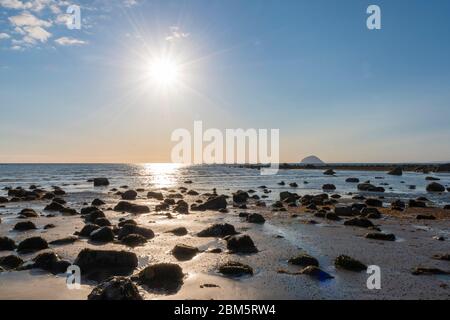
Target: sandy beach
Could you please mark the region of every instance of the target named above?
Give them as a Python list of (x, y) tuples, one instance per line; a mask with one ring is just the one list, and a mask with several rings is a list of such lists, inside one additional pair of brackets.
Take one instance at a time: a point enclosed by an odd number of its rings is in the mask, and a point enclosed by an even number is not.
[[(127, 274), (143, 299), (427, 299), (446, 299), (450, 298), (449, 279), (450, 264), (434, 255), (449, 256), (450, 210), (427, 203), (428, 208), (407, 208), (403, 211), (391, 210), (390, 201), (383, 202), (382, 193), (359, 192), (338, 196), (339, 190), (326, 193), (318, 192), (310, 195), (328, 199), (312, 208), (307, 195), (298, 196), (294, 204), (288, 200), (279, 203), (280, 193), (269, 192), (276, 186), (256, 186), (248, 192), (229, 191), (224, 197), (227, 209), (209, 209), (198, 212), (194, 205), (204, 204), (221, 196), (213, 194), (213, 190), (197, 195), (192, 184), (183, 182), (176, 188), (139, 188), (135, 201), (122, 199), (130, 187), (124, 188), (114, 185), (94, 188), (90, 181), (92, 192), (58, 195), (66, 202), (62, 207), (76, 210), (64, 213), (44, 210), (53, 200), (10, 201), (3, 204), (0, 228), (0, 237), (10, 237), (17, 244), (28, 238), (39, 236), (49, 242), (78, 234), (87, 223), (87, 214), (81, 214), (95, 198), (105, 202), (94, 209), (103, 212), (110, 226), (103, 227), (113, 230), (114, 238), (103, 242), (92, 240), (92, 236), (76, 236), (66, 244), (50, 244), (48, 249), (25, 253), (14, 251), (0, 251), (0, 257), (15, 255), (20, 257), (24, 264), (43, 252), (54, 252), (60, 259), (74, 263), (82, 249), (125, 251), (134, 253), (138, 260), (137, 266)], [(69, 290), (66, 285), (66, 273), (53, 274), (36, 266), (20, 270), (23, 266), (0, 272), (0, 299), (86, 299), (99, 282), (82, 276), (81, 289)], [(179, 286), (174, 290), (155, 289), (139, 283), (136, 277), (146, 267), (167, 262), (181, 267), (183, 275)], [(247, 244), (239, 244), (233, 249), (229, 244), (231, 239), (220, 236), (200, 237), (198, 233), (213, 224), (231, 224), (239, 235), (249, 235), (257, 251), (246, 250)], [(377, 265), (381, 270), (381, 290), (368, 290), (366, 283), (369, 276), (364, 270), (349, 270), (335, 265), (335, 259), (343, 254), (361, 262), (366, 266)], [(118, 239), (123, 221), (132, 219), (137, 226), (153, 230), (154, 235), (139, 246), (130, 247)], [(304, 253), (316, 259), (320, 270), (333, 277), (325, 280), (310, 274), (300, 274), (306, 266), (289, 263), (290, 258)], [(372, 212), (378, 211), (379, 215), (369, 219), (354, 210), (351, 214), (327, 215), (357, 203), (364, 204), (367, 199), (381, 198), (383, 208), (367, 206)], [(228, 261), (236, 261), (252, 267), (253, 274), (224, 275), (219, 271), (221, 266)], [(121, 201), (148, 207), (149, 212), (136, 214), (112, 209)], [(175, 257), (171, 249), (180, 244), (187, 245), (195, 249), (194, 254), (181, 260)], [(395, 242), (365, 238), (367, 233), (379, 233), (395, 235)], [(31, 221), (37, 228), (26, 231), (12, 231), (17, 222)], [(17, 217), (23, 208), (32, 208), (39, 216), (32, 218)], [(348, 221), (356, 218), (371, 222), (373, 226), (348, 225)], [(181, 227), (187, 228), (187, 235), (177, 235), (167, 231)], [(156, 209), (165, 201), (151, 198), (160, 191), (168, 206)], [(413, 275), (415, 268), (426, 268), (431, 274)], [(253, 220), (247, 217), (255, 212), (266, 220)], [(283, 196), (296, 194), (296, 187), (289, 189)], [(189, 210), (185, 211), (179, 201), (188, 203)], [(419, 214), (435, 220), (417, 219)], [(271, 194), (272, 200), (263, 200), (266, 194)], [(244, 193), (245, 201), (236, 203)], [(352, 199), (355, 195), (364, 196), (358, 200)], [(43, 229), (53, 223), (53, 228)]]

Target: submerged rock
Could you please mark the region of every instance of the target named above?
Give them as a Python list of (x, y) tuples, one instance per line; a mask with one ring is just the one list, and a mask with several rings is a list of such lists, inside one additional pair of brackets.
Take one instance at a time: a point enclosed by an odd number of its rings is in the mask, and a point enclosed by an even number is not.
[(217, 237), (222, 238), (231, 235), (233, 235), (237, 234), (233, 225), (225, 223), (223, 224), (215, 224), (201, 231), (196, 235), (199, 237)]
[(288, 261), (290, 264), (302, 266), (306, 267), (307, 266), (314, 266), (318, 267), (319, 265), (319, 263), (317, 259), (309, 255), (305, 254), (300, 254), (300, 255), (290, 258)]
[(229, 261), (219, 266), (219, 272), (225, 275), (237, 276), (241, 276), (247, 274), (253, 275), (253, 269), (248, 265), (239, 262), (233, 261)]
[(130, 274), (138, 265), (138, 260), (136, 254), (132, 252), (107, 250), (96, 250), (85, 248), (78, 255), (74, 263), (74, 264), (81, 268), (82, 275), (89, 279), (96, 280), (102, 280), (111, 276), (126, 275)]
[(234, 235), (226, 238), (227, 243), (227, 247), (231, 252), (238, 253), (254, 253), (258, 252), (258, 251), (252, 239), (247, 235)]
[(198, 248), (183, 244), (177, 244), (171, 251), (174, 256), (177, 260), (183, 261), (190, 260), (199, 252)]
[(48, 248), (48, 244), (46, 240), (40, 237), (32, 237), (26, 239), (19, 243), (18, 248), (17, 246), (17, 251), (21, 253), (29, 253), (39, 251)]
[(124, 277), (117, 276), (109, 279), (96, 286), (88, 296), (88, 300), (143, 300), (136, 285), (128, 278)]
[(338, 268), (342, 268), (351, 271), (363, 271), (367, 269), (367, 266), (359, 261), (348, 256), (344, 255), (339, 255), (335, 260), (335, 266)]
[(183, 283), (184, 275), (182, 269), (179, 265), (171, 263), (159, 263), (157, 264), (151, 265), (140, 271), (137, 277), (137, 281), (141, 284), (145, 285), (151, 289), (165, 290), (171, 292), (176, 292), (180, 288)]

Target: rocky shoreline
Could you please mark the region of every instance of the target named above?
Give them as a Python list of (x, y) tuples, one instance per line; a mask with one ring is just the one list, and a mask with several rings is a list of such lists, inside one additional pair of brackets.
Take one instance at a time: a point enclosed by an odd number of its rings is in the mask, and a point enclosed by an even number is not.
[[(0, 197), (1, 205), (10, 211), (0, 217), (0, 279), (10, 285), (0, 288), (0, 298), (23, 298), (29, 287), (21, 280), (39, 270), (39, 281), (50, 282), (41, 278), (43, 272), (64, 284), (64, 273), (71, 264), (80, 267), (84, 290), (80, 298), (133, 300), (161, 298), (242, 298), (247, 291), (247, 298), (378, 298), (365, 287), (365, 272), (369, 264), (382, 264), (382, 269), (392, 272), (386, 276), (393, 281), (392, 289), (378, 294), (381, 298), (392, 299), (408, 286), (414, 290), (403, 295), (408, 298), (424, 298), (447, 299), (449, 274), (448, 231), (450, 227), (450, 205), (437, 206), (425, 197), (407, 200), (387, 200), (383, 195), (386, 189), (350, 176), (346, 182), (355, 184), (357, 192), (343, 197), (332, 183), (324, 184), (322, 193), (300, 195), (296, 193), (297, 183), (290, 182), (291, 191), (280, 192), (278, 200), (272, 203), (265, 200), (272, 186), (257, 186), (250, 190), (235, 190), (227, 194), (217, 194), (215, 188), (204, 194), (190, 188), (192, 181), (187, 180), (179, 187), (148, 190), (144, 187), (133, 190), (127, 186), (111, 186), (107, 178), (90, 179), (94, 188), (101, 188), (102, 198), (85, 199), (83, 203), (75, 203), (62, 187), (54, 186), (50, 189), (31, 184), (28, 189), (4, 187), (5, 196)], [(428, 193), (446, 193), (450, 189), (436, 181), (426, 180)], [(257, 288), (269, 283), (277, 286), (273, 290), (249, 291), (249, 283)], [(417, 225), (424, 226), (426, 235), (417, 237)], [(329, 292), (321, 292), (319, 282), (331, 287)], [(403, 168), (395, 167), (389, 174), (400, 175)], [(407, 252), (411, 255), (396, 262), (395, 257)], [(322, 174), (330, 176), (336, 173), (328, 167)], [(24, 285), (22, 294), (19, 288), (13, 289), (17, 284)], [(300, 239), (303, 235), (291, 230), (303, 230), (305, 237)], [(299, 248), (298, 243), (309, 244), (304, 248)], [(306, 285), (312, 291), (303, 294)], [(366, 250), (372, 251), (376, 258), (367, 254)], [(69, 299), (80, 297), (67, 293)], [(34, 293), (39, 299), (39, 286)], [(398, 283), (395, 274), (405, 283)]]

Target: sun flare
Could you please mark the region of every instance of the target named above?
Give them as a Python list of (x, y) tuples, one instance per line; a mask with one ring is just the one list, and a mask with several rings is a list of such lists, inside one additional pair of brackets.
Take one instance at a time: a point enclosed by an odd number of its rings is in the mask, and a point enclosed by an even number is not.
[(166, 89), (175, 86), (179, 82), (180, 78), (180, 69), (178, 64), (173, 60), (165, 58), (161, 58), (163, 59), (158, 59), (153, 61), (149, 63), (148, 72), (149, 77), (152, 82), (156, 85)]

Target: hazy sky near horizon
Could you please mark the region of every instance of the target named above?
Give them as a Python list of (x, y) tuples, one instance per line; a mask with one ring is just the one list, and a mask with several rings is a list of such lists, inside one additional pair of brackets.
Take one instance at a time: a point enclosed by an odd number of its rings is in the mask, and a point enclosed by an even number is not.
[[(326, 162), (417, 162), (450, 161), (450, 0), (347, 1), (259, 0), (113, 0), (76, 1), (56, 0), (0, 0), (0, 162), (168, 162), (173, 144), (170, 139), (172, 131), (178, 128), (192, 129), (194, 120), (202, 120), (205, 128), (280, 128), (280, 162), (296, 162), (313, 153)], [(167, 58), (177, 63), (180, 83), (164, 90), (147, 78), (149, 66), (154, 59)], [(68, 30), (64, 14), (70, 4), (80, 4), (82, 17), (81, 30)], [(371, 4), (380, 5), (382, 14), (382, 29), (370, 31), (366, 26), (366, 9)]]

